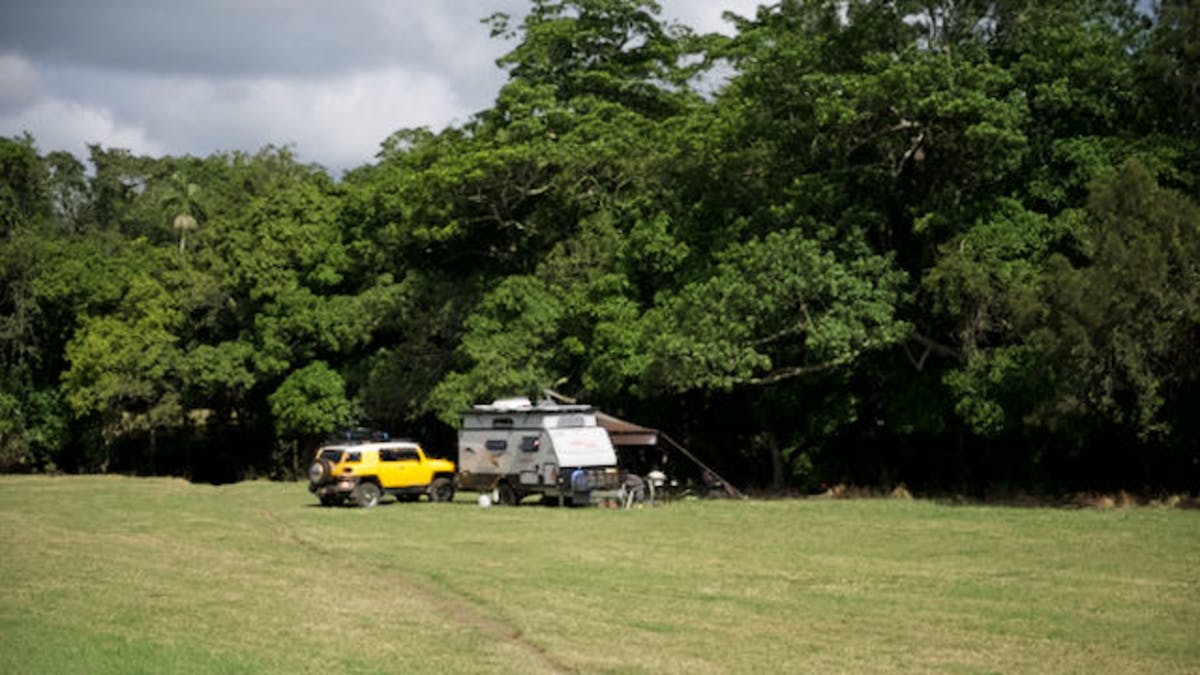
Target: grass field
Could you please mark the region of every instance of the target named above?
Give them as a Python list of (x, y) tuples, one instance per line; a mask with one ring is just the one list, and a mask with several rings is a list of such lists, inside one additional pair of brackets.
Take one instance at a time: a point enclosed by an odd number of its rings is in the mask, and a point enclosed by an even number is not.
[(211, 488), (177, 480), (110, 477), (0, 477), (0, 588), (0, 672), (589, 672), (705, 673), (796, 672), (1011, 672), (1200, 673), (1200, 512), (1149, 508), (1104, 511), (953, 506), (916, 500), (688, 502), (641, 510), (478, 507), (466, 500), (451, 504), (384, 504), (372, 510), (318, 508), (302, 484), (252, 483)]

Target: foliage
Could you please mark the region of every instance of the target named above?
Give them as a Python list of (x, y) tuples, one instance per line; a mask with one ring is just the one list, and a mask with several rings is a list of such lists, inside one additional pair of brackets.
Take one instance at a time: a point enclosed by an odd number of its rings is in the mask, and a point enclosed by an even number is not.
[(183, 425), (183, 410), (179, 392), (180, 351), (176, 334), (184, 318), (166, 289), (154, 280), (142, 277), (132, 281), (121, 306), (115, 314), (86, 318), (66, 348), (66, 358), (72, 365), (63, 374), (63, 389), (72, 408), (79, 416), (98, 415), (103, 419), (103, 434), (107, 442), (142, 433), (152, 437), (157, 432)]
[(274, 416), (277, 430), (283, 437), (308, 437), (319, 435), (344, 423), (349, 415), (349, 405), (345, 395), (345, 386), (343, 378), (323, 362), (317, 361), (292, 373), (268, 399)]
[(1085, 411), (1129, 428), (1141, 436), (1170, 434), (1169, 422), (1163, 416), (1164, 408), (1179, 400), (1179, 393), (1200, 382), (1200, 359), (1196, 347), (1200, 329), (1200, 207), (1193, 202), (1160, 186), (1141, 164), (1131, 161), (1112, 177), (1096, 185), (1088, 204), (1091, 255), (1086, 264), (1074, 264), (1060, 256), (1049, 261), (1045, 316), (1034, 330), (1034, 337), (1061, 371), (1057, 400), (1078, 403)]

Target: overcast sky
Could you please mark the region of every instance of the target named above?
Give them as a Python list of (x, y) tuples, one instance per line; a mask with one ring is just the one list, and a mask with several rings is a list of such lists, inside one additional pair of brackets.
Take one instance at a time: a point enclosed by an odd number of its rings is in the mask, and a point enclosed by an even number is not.
[[(302, 160), (320, 163), (335, 173), (371, 161), (381, 141), (398, 128), (420, 126), (438, 129), (465, 122), (473, 113), (490, 106), (505, 75), (493, 63), (511, 44), (490, 37), (480, 19), (497, 10), (520, 16), (528, 3), (523, 0), (141, 0), (0, 0), (0, 136), (32, 133), (40, 151), (66, 150), (84, 159), (88, 142), (150, 155), (204, 155), (227, 150), (254, 151), (268, 144), (291, 145)], [(751, 16), (759, 0), (661, 0), (664, 18), (675, 19), (699, 31), (731, 31), (720, 15), (725, 10)]]

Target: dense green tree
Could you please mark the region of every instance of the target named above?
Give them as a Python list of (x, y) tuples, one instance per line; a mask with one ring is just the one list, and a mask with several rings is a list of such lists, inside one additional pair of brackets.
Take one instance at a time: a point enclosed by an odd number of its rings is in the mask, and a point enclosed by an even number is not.
[[(677, 112), (690, 93), (686, 84), (697, 71), (697, 63), (686, 60), (701, 44), (687, 27), (661, 21), (661, 6), (650, 0), (533, 0), (531, 8), (517, 27), (507, 14), (496, 14), (489, 18), (493, 35), (519, 39), (517, 46), (498, 60), (498, 64), (510, 71), (511, 85), (532, 85), (548, 88), (559, 102), (570, 104), (583, 99), (600, 98), (654, 117)], [(499, 105), (495, 113), (510, 112)]]
[(777, 232), (721, 252), (716, 272), (710, 277), (682, 288), (676, 296), (664, 297), (658, 308), (647, 315), (648, 352), (653, 358), (648, 375), (669, 390), (684, 391), (696, 388), (728, 389), (741, 384), (768, 385), (853, 364), (862, 352), (887, 347), (906, 337), (906, 326), (894, 316), (904, 274), (897, 272), (885, 258), (863, 258), (843, 266), (819, 244), (796, 229)]
[[(350, 409), (345, 390), (345, 383), (342, 377), (323, 362), (316, 361), (291, 373), (268, 398), (279, 437), (299, 441), (307, 455), (315, 448), (321, 437), (348, 421)], [(299, 471), (297, 452), (293, 451), (291, 458), (292, 472)]]
[(403, 129), (383, 140), (377, 159), (336, 181), (282, 147), (198, 157), (142, 157), (118, 148), (91, 147), (90, 167), (66, 153), (39, 154), (31, 137), (0, 139), (0, 465), (7, 468), (171, 472), (208, 480), (293, 472), (314, 440), (341, 423), (376, 424), (447, 443), (463, 407), (493, 397), (556, 390), (664, 428), (735, 480), (785, 487), (841, 480), (941, 489), (1134, 487), (1148, 490), (1194, 484), (1200, 398), (1197, 202), (1196, 13), (1187, 1), (783, 0), (732, 20), (735, 36), (702, 36), (662, 18), (657, 3), (637, 0), (532, 0), (528, 13), (485, 20), (511, 47), (497, 64), (510, 75), (493, 104), (462, 125), (440, 130)]
[(27, 135), (19, 139), (0, 138), (0, 236), (5, 236), (15, 231), (39, 226), (48, 213), (47, 177), (44, 165), (35, 148), (33, 139)]
[(48, 154), (45, 158), (48, 174), (47, 183), (55, 219), (60, 226), (74, 232), (80, 232), (95, 224), (91, 191), (84, 164), (68, 152), (56, 151)]
[(68, 402), (79, 416), (99, 416), (105, 441), (109, 443), (132, 438), (145, 438), (149, 444), (151, 471), (156, 460), (158, 438), (184, 425), (184, 413), (180, 390), (180, 369), (182, 356), (177, 335), (183, 321), (183, 315), (168, 288), (148, 276), (133, 279), (115, 314), (86, 318), (66, 348), (66, 357), (71, 365), (63, 374), (63, 386)]
[(1087, 206), (1089, 258), (1077, 264), (1059, 255), (1049, 261), (1043, 317), (1037, 317), (1033, 341), (1045, 348), (1058, 373), (1056, 412), (1071, 412), (1072, 406), (1149, 438), (1172, 432), (1163, 408), (1200, 380), (1200, 352), (1196, 340), (1200, 330), (1200, 210), (1193, 201), (1160, 186), (1141, 164), (1131, 161), (1112, 177), (1096, 185)]

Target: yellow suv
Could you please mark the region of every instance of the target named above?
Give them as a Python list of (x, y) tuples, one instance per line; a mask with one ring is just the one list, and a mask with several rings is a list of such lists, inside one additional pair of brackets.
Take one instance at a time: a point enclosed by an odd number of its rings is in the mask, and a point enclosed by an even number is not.
[(433, 502), (447, 502), (453, 500), (455, 467), (452, 461), (427, 457), (420, 445), (412, 442), (379, 442), (350, 445), (328, 445), (318, 449), (314, 463), (309, 470), (309, 490), (315, 494), (324, 506), (340, 505), (348, 498), (364, 508), (376, 505), (385, 493), (395, 496), (398, 501), (415, 501), (425, 494)]

